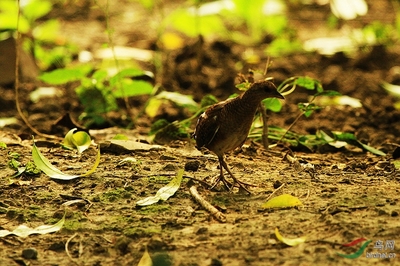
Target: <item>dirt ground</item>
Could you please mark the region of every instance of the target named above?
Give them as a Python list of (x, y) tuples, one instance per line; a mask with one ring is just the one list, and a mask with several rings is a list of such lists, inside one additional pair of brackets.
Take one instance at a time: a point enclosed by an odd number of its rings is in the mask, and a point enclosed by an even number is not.
[[(278, 84), (288, 77), (306, 75), (320, 80), (325, 88), (359, 99), (363, 107), (356, 108), (345, 106), (328, 107), (318, 111), (309, 118), (301, 118), (291, 130), (300, 134), (314, 133), (319, 129), (354, 133), (360, 141), (385, 152), (387, 156), (377, 156), (352, 146), (339, 149), (320, 147), (314, 151), (291, 147), (299, 161), (312, 164), (315, 169), (306, 171), (285, 159), (288, 147), (279, 146), (266, 151), (259, 142), (248, 140), (242, 149), (227, 154), (227, 161), (236, 175), (243, 181), (257, 185), (251, 188), (251, 195), (236, 190), (229, 192), (220, 187), (211, 192), (196, 179), (211, 182), (211, 178), (219, 173), (217, 158), (211, 153), (203, 154), (196, 150), (192, 139), (178, 140), (146, 150), (123, 151), (102, 146), (100, 163), (95, 173), (87, 177), (62, 182), (52, 180), (43, 173), (34, 177), (23, 175), (19, 180), (32, 181), (28, 184), (8, 183), (13, 172), (7, 165), (11, 152), (20, 154), (19, 161), (24, 164), (32, 160), (32, 133), (22, 122), (2, 128), (0, 132), (0, 140), (7, 143), (8, 149), (0, 149), (0, 229), (11, 230), (23, 223), (31, 227), (56, 223), (64, 214), (62, 203), (72, 199), (84, 199), (85, 203), (67, 206), (65, 226), (59, 232), (22, 238), (14, 236), (0, 237), (0, 265), (137, 265), (147, 247), (155, 265), (205, 266), (212, 265), (399, 265), (400, 222), (399, 213), (400, 173), (393, 167), (393, 153), (400, 143), (400, 111), (393, 107), (397, 99), (387, 93), (381, 86), (382, 81), (399, 84), (400, 46), (396, 44), (389, 47), (371, 47), (350, 58), (343, 55), (323, 56), (315, 53), (297, 54), (274, 59), (268, 73)], [(206, 42), (201, 46), (190, 46), (169, 55), (164, 63), (168, 68), (161, 79), (166, 89), (193, 95), (198, 102), (205, 93), (212, 93), (222, 100), (235, 91), (235, 64), (244, 48), (229, 42)], [(82, 110), (71, 88), (63, 88), (69, 97), (61, 97), (51, 101), (30, 102), (28, 96), (35, 83), (24, 83), (21, 87), (21, 104), (31, 122), (38, 130), (62, 137), (68, 129), (51, 131), (56, 120), (68, 111), (76, 120)], [(56, 141), (36, 137), (38, 149), (57, 167), (67, 173), (79, 173), (90, 168), (94, 161), (95, 150), (91, 149), (80, 157), (70, 151), (62, 150)], [(127, 135), (130, 140), (146, 141), (152, 120), (143, 116), (134, 129), (124, 129), (117, 112), (114, 127), (89, 131), (97, 144), (104, 143), (118, 133)], [(297, 103), (307, 101), (308, 93), (300, 89), (287, 97), (281, 113), (270, 113), (270, 124), (287, 128), (298, 114)], [(175, 195), (166, 201), (145, 207), (136, 206), (137, 201), (154, 194), (171, 180), (178, 170), (185, 168), (183, 183)], [(91, 30), (77, 26), (87, 23), (105, 24), (97, 15), (68, 19), (69, 10), (64, 10), (65, 29), (72, 37), (77, 27), (84, 36), (80, 43), (83, 48), (102, 34), (102, 27), (86, 36), (82, 33)], [(285, 184), (276, 195), (287, 193), (298, 197), (304, 205), (294, 208), (267, 210), (260, 207), (281, 184)], [(0, 86), (0, 117), (17, 116), (12, 86)], [(190, 195), (189, 188), (194, 183), (204, 198), (226, 215), (227, 221), (223, 224), (201, 207)], [(204, 63), (200, 71), (189, 64), (194, 47), (202, 49), (202, 53), (218, 59), (216, 65)], [(359, 238), (372, 240), (360, 257), (353, 259), (345, 258), (337, 254), (352, 254), (360, 249), (361, 243), (349, 247), (342, 245)], [(307, 236), (306, 242), (292, 248), (278, 241), (274, 233), (278, 227), (282, 235), (291, 238)], [(170, 119), (185, 119), (185, 115), (168, 107), (158, 116)], [(132, 99), (135, 114), (140, 111), (145, 101), (145, 96)], [(129, 40), (120, 40), (118, 35), (128, 31), (126, 26), (115, 31), (117, 44), (132, 44)], [(23, 251), (32, 248), (38, 252), (37, 258), (31, 259), (22, 256)], [(371, 258), (367, 256), (379, 253), (387, 253), (393, 258)], [(121, 160), (128, 157), (137, 159), (133, 164), (120, 164)], [(188, 79), (197, 84), (191, 92)], [(385, 247), (381, 250), (376, 246), (380, 240)], [(385, 245), (394, 241), (393, 249)], [(295, 20), (300, 30), (304, 25)], [(150, 35), (147, 42), (155, 41)], [(304, 28), (303, 35), (310, 29)]]

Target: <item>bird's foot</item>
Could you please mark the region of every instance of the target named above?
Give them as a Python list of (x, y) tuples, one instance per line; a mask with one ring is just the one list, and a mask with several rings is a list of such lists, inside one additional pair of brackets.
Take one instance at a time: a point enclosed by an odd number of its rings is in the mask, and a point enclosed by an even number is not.
[(233, 176), (234, 183), (233, 184), (227, 180), (225, 178), (223, 175), (219, 175), (210, 188), (211, 190), (215, 188), (221, 180), (228, 191), (232, 191), (235, 186), (238, 186), (240, 190), (241, 189), (242, 189), (248, 193), (251, 194), (251, 193), (247, 187), (250, 186), (256, 187), (255, 186), (255, 185), (243, 182), (239, 180), (235, 177)]
[(210, 190), (214, 189), (218, 184), (218, 183), (222, 181), (225, 187), (226, 187), (230, 192), (233, 187), (232, 183), (231, 183), (225, 179), (223, 175), (218, 175), (216, 179), (213, 183), (210, 188)]
[(231, 188), (231, 191), (236, 184), (237, 184), (239, 188), (239, 190), (242, 189), (248, 193), (251, 194), (250, 190), (246, 187), (251, 186), (253, 186), (254, 188), (255, 185), (243, 182), (235, 178), (234, 179), (234, 183)]

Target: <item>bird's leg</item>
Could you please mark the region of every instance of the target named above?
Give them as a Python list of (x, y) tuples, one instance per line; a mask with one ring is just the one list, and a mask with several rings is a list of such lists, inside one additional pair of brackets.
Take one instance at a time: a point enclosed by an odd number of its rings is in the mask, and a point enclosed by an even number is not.
[(227, 182), (224, 178), (222, 174), (223, 168), (227, 171), (234, 181), (234, 183), (232, 186), (231, 184), (230, 190), (232, 190), (235, 184), (235, 182), (236, 183), (247, 192), (250, 194), (252, 193), (247, 189), (246, 185), (247, 186), (254, 186), (256, 185), (249, 184), (241, 181), (235, 177), (228, 167), (223, 157), (219, 157), (220, 166), (221, 170), (222, 180), (226, 187), (226, 182)]
[[(220, 174), (213, 184), (210, 189), (212, 190), (221, 180), (229, 191), (233, 187), (231, 183), (224, 178), (223, 170), (224, 168), (221, 162), (221, 160), (219, 157), (220, 169)], [(222, 160), (223, 162), (223, 157)]]

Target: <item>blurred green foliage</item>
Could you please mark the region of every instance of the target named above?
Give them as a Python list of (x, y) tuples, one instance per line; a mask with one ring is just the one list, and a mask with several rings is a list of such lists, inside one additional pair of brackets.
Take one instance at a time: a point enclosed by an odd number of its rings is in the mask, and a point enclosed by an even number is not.
[(105, 115), (111, 111), (115, 111), (119, 109), (117, 99), (125, 97), (151, 94), (153, 91), (153, 84), (142, 80), (135, 80), (136, 77), (140, 77), (152, 74), (139, 69), (130, 68), (122, 70), (115, 74), (110, 76), (105, 69), (94, 70), (92, 65), (85, 64), (70, 68), (57, 69), (53, 71), (43, 73), (39, 78), (46, 83), (54, 85), (59, 85), (76, 82), (75, 91), (85, 109), (79, 119), (87, 121), (86, 126), (99, 126), (105, 123), (106, 119)]
[(53, 9), (53, 4), (51, 0), (33, 0), (21, 1), (19, 21), (18, 20), (18, 2), (14, 0), (1, 0), (0, 9), (0, 40), (13, 35), (16, 30), (18, 24), (18, 29), (21, 34), (23, 41), (23, 48), (27, 51), (33, 54), (36, 60), (37, 64), (41, 70), (46, 70), (50, 68), (63, 67), (72, 62), (73, 54), (77, 53), (77, 47), (67, 43), (65, 39), (59, 34), (60, 28), (60, 22), (56, 19), (42, 19)]

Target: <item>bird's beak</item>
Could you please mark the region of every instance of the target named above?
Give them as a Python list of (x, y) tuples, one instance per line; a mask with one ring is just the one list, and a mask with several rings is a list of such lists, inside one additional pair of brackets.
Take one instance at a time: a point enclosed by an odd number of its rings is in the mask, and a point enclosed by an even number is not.
[(275, 96), (275, 97), (280, 99), (284, 99), (286, 98), (277, 91), (276, 95)]

